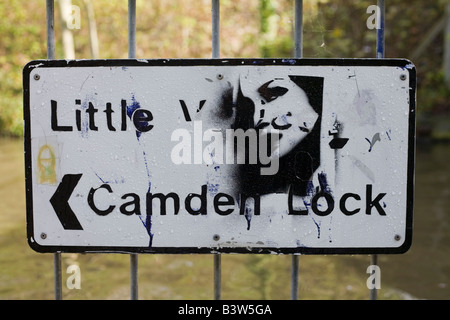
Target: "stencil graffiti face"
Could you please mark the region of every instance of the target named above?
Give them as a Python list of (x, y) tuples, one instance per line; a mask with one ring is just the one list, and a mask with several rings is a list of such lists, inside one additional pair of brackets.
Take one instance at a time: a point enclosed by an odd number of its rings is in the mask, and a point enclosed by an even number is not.
[(241, 77), (241, 86), (243, 95), (249, 98), (254, 102), (255, 110), (253, 117), (254, 125), (255, 129), (266, 129), (273, 132), (278, 130), (280, 138), (278, 149), (272, 155), (282, 157), (287, 154), (310, 133), (319, 116), (309, 103), (306, 93), (288, 77), (270, 79), (265, 79), (261, 82), (253, 83), (246, 81), (245, 77)]
[[(313, 174), (320, 165), (320, 136), (323, 93), (323, 77), (317, 77), (279, 74), (275, 75), (256, 70), (252, 70), (240, 76), (239, 92), (237, 99), (236, 126), (243, 129), (254, 128), (259, 131), (266, 130), (271, 134), (275, 131), (279, 136), (278, 143), (272, 147), (271, 157), (279, 159), (279, 170), (277, 174), (271, 177), (263, 178), (252, 166), (241, 166), (240, 171), (240, 189), (260, 194), (285, 193), (290, 190), (296, 195), (305, 195), (307, 191), (307, 185)], [(255, 179), (259, 179), (260, 183), (254, 184)]]

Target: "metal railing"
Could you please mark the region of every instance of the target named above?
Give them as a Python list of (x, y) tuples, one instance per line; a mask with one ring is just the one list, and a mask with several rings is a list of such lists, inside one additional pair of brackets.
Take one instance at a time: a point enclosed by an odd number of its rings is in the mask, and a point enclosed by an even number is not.
[[(295, 0), (294, 7), (295, 14), (294, 35), (294, 58), (303, 58), (303, 0)], [(128, 56), (131, 60), (136, 58), (136, 0), (128, 0)], [(216, 59), (220, 57), (220, 0), (212, 0), (212, 58)], [(54, 0), (46, 0), (47, 43), (47, 59), (51, 60), (55, 59), (54, 7)], [(376, 58), (384, 58), (385, 46), (384, 38), (385, 22), (385, 0), (377, 0), (379, 11), (380, 27), (377, 31)], [(138, 299), (138, 254), (130, 254), (130, 297), (133, 301)], [(61, 260), (61, 253), (58, 252), (54, 254), (54, 290), (56, 300), (62, 300), (62, 283)], [(291, 268), (291, 300), (298, 300), (299, 270), (299, 255), (292, 255)], [(213, 255), (214, 285), (214, 299), (218, 300), (221, 299), (221, 254), (217, 253)], [(373, 287), (370, 291), (370, 299), (373, 300), (377, 299), (377, 289)], [(370, 261), (371, 265), (377, 265), (378, 255), (371, 255)]]

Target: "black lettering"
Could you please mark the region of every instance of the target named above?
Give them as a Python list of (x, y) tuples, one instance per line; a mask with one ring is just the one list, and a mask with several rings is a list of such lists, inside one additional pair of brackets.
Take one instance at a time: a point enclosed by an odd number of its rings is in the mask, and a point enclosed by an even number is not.
[(293, 189), (292, 186), (289, 190), (288, 199), (288, 205), (289, 215), (308, 215), (308, 209), (303, 209), (297, 210), (293, 208)]
[(245, 210), (246, 206), (246, 202), (249, 197), (253, 198), (254, 200), (254, 211), (253, 209), (254, 215), (260, 215), (260, 195), (256, 194), (257, 195), (251, 195), (241, 194), (240, 213), (240, 215), (244, 215), (246, 214)]
[[(74, 112), (76, 112), (76, 122), (77, 130), (80, 131), (81, 131), (81, 110), (78, 109)], [(76, 99), (75, 102), (76, 105), (81, 105), (81, 101), (80, 99)]]
[(88, 112), (89, 118), (89, 129), (94, 131), (98, 131), (98, 127), (95, 124), (95, 120), (94, 115), (97, 111), (98, 113), (98, 109), (94, 108), (93, 104), (90, 102), (89, 101), (89, 106), (86, 111), (87, 114)]
[(77, 109), (75, 112), (76, 114), (76, 122), (77, 130), (80, 131), (81, 131), (81, 110)]
[(372, 185), (366, 185), (366, 214), (369, 215), (371, 214), (371, 211), (374, 206), (378, 211), (380, 215), (384, 216), (387, 214), (386, 213), (382, 207), (379, 202), (386, 194), (387, 193), (382, 193), (378, 194), (376, 198), (372, 201)]
[(183, 101), (185, 100), (179, 100), (179, 101), (181, 105), (184, 116), (186, 121), (189, 122), (191, 121), (191, 118), (185, 102)]
[[(234, 209), (230, 208), (229, 208), (225, 210), (220, 209), (219, 206), (225, 205), (229, 206), (235, 204), (234, 201), (233, 197), (227, 194), (223, 193), (218, 193), (214, 198), (214, 210), (220, 215), (227, 215), (233, 212)], [(223, 202), (220, 198), (227, 198)]]
[(133, 117), (133, 123), (137, 131), (142, 132), (146, 132), (150, 131), (153, 127), (154, 126), (148, 123), (152, 120), (153, 120), (153, 116), (151, 112), (149, 110), (141, 109), (137, 109), (133, 114), (132, 119)]
[(70, 126), (60, 126), (58, 125), (57, 110), (57, 102), (53, 100), (51, 100), (51, 127), (53, 131), (72, 131), (74, 127)]
[(126, 131), (127, 129), (127, 109), (126, 100), (122, 99), (121, 102), (121, 131)]
[[(334, 200), (332, 196), (328, 193), (322, 191), (316, 194), (315, 194), (312, 200), (311, 206), (313, 211), (316, 215), (322, 216), (326, 216), (332, 212), (334, 208)], [(324, 197), (327, 202), (327, 209), (323, 211), (319, 211), (317, 204), (318, 200), (322, 197)]]
[(200, 111), (205, 103), (206, 101), (207, 100), (202, 100), (199, 102), (199, 106), (197, 110), (197, 113), (200, 112)]
[[(129, 197), (131, 197), (134, 199), (130, 201), (125, 203), (123, 203), (120, 207), (120, 211), (121, 213), (129, 216), (134, 214), (139, 215), (141, 215), (140, 204), (140, 199), (138, 195), (134, 193), (129, 193), (122, 196), (121, 199), (125, 199)], [(133, 210), (128, 210), (127, 207), (129, 206), (133, 206)]]
[(111, 107), (111, 103), (106, 103), (106, 110), (103, 111), (106, 113), (107, 122), (107, 126), (110, 131), (116, 131), (112, 124), (112, 113), (114, 112)]
[[(205, 183), (201, 188), (201, 195), (193, 193), (191, 193), (186, 197), (185, 202), (185, 207), (188, 212), (193, 215), (196, 215), (200, 214), (205, 215), (207, 214), (206, 199), (206, 197), (207, 187)], [(191, 200), (195, 197), (200, 199), (201, 204), (199, 208), (200, 209), (194, 210), (191, 205)]]
[(160, 215), (166, 215), (166, 202), (169, 197), (173, 199), (174, 207), (174, 215), (177, 215), (179, 211), (180, 205), (180, 201), (179, 197), (176, 193), (172, 192), (165, 195), (161, 193), (151, 194), (153, 193), (147, 193), (146, 199), (147, 211), (147, 215), (152, 215), (153, 213), (152, 203), (154, 198), (158, 198), (160, 201)]
[(114, 210), (115, 206), (111, 205), (105, 210), (101, 210), (97, 208), (94, 202), (94, 194), (97, 190), (102, 188), (106, 189), (109, 193), (112, 193), (112, 190), (109, 184), (103, 184), (98, 188), (94, 189), (92, 187), (88, 195), (88, 204), (93, 211), (98, 215), (102, 216), (106, 216)]
[(357, 213), (361, 210), (359, 208), (354, 210), (350, 211), (346, 208), (346, 200), (350, 197), (351, 197), (359, 201), (362, 198), (358, 195), (353, 193), (347, 193), (343, 195), (340, 200), (340, 210), (346, 215), (352, 215)]

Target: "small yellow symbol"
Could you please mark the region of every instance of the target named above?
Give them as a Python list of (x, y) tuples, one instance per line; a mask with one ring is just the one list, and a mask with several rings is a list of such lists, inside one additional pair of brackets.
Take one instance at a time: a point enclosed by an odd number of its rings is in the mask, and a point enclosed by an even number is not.
[(55, 184), (57, 181), (56, 170), (55, 172), (56, 159), (55, 154), (51, 146), (46, 144), (42, 146), (39, 150), (37, 161), (38, 166), (39, 178), (40, 183), (43, 184), (47, 183), (50, 184)]

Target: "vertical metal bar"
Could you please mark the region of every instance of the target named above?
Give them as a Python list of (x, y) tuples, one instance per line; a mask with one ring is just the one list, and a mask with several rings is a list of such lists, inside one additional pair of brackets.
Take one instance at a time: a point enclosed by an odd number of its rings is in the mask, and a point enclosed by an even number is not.
[(55, 300), (62, 300), (62, 282), (61, 261), (61, 253), (57, 252), (58, 253), (54, 253), (54, 288)]
[[(303, 0), (295, 0), (294, 9), (295, 14), (294, 37), (294, 58), (303, 58)], [(291, 264), (291, 300), (298, 300), (298, 283), (299, 261), (299, 256), (293, 254)]]
[(133, 300), (138, 300), (138, 254), (130, 254), (130, 287), (131, 295), (130, 299)]
[[(370, 289), (370, 300), (377, 300), (377, 288), (374, 287)], [(371, 265), (377, 265), (377, 261), (378, 259), (377, 255), (371, 255), (371, 257), (370, 261)]]
[[(128, 56), (131, 60), (136, 58), (136, 0), (128, 0)], [(138, 254), (130, 254), (130, 286), (131, 300), (138, 300)]]
[(128, 51), (128, 56), (131, 60), (136, 58), (136, 0), (129, 0), (128, 3), (128, 38), (129, 42)]
[[(219, 0), (212, 0), (212, 58), (220, 58), (220, 5)], [(221, 257), (220, 253), (213, 254), (214, 268), (214, 300), (221, 300)]]
[(295, 44), (294, 47), (294, 54), (295, 58), (302, 58), (303, 56), (303, 0), (296, 0), (295, 3), (295, 16), (294, 37)]
[(443, 62), (444, 78), (448, 88), (450, 89), (450, 3), (446, 5), (445, 12), (445, 17), (443, 29), (444, 31), (444, 47)]
[[(377, 4), (379, 12), (377, 18), (379, 19), (377, 22), (377, 33), (376, 54), (376, 58), (381, 59), (385, 58), (385, 0), (377, 0)], [(377, 290), (374, 286), (374, 288), (370, 289), (370, 300), (377, 300)], [(371, 256), (370, 261), (371, 265), (377, 265), (378, 256), (375, 254)]]
[[(55, 43), (54, 20), (54, 0), (46, 0), (46, 19), (47, 27), (46, 25), (47, 41), (47, 59), (51, 60), (55, 59)], [(55, 300), (62, 300), (62, 286), (61, 263), (61, 253), (58, 252), (53, 254), (54, 264), (54, 292)]]
[(212, 0), (212, 58), (219, 58), (220, 56), (220, 7), (219, 0)]
[(376, 17), (380, 20), (378, 21), (377, 22), (377, 39), (376, 58), (377, 58), (381, 59), (385, 57), (385, 0), (378, 0), (377, 4), (379, 12), (379, 15)]
[(291, 300), (297, 300), (298, 298), (298, 282), (299, 262), (299, 257), (298, 255), (294, 255), (292, 256), (291, 275)]
[(55, 43), (54, 22), (54, 0), (47, 0), (46, 3), (46, 8), (47, 30), (47, 59), (55, 59)]
[(217, 253), (218, 254), (214, 254), (214, 299), (216, 300), (220, 300), (221, 298), (221, 255)]

